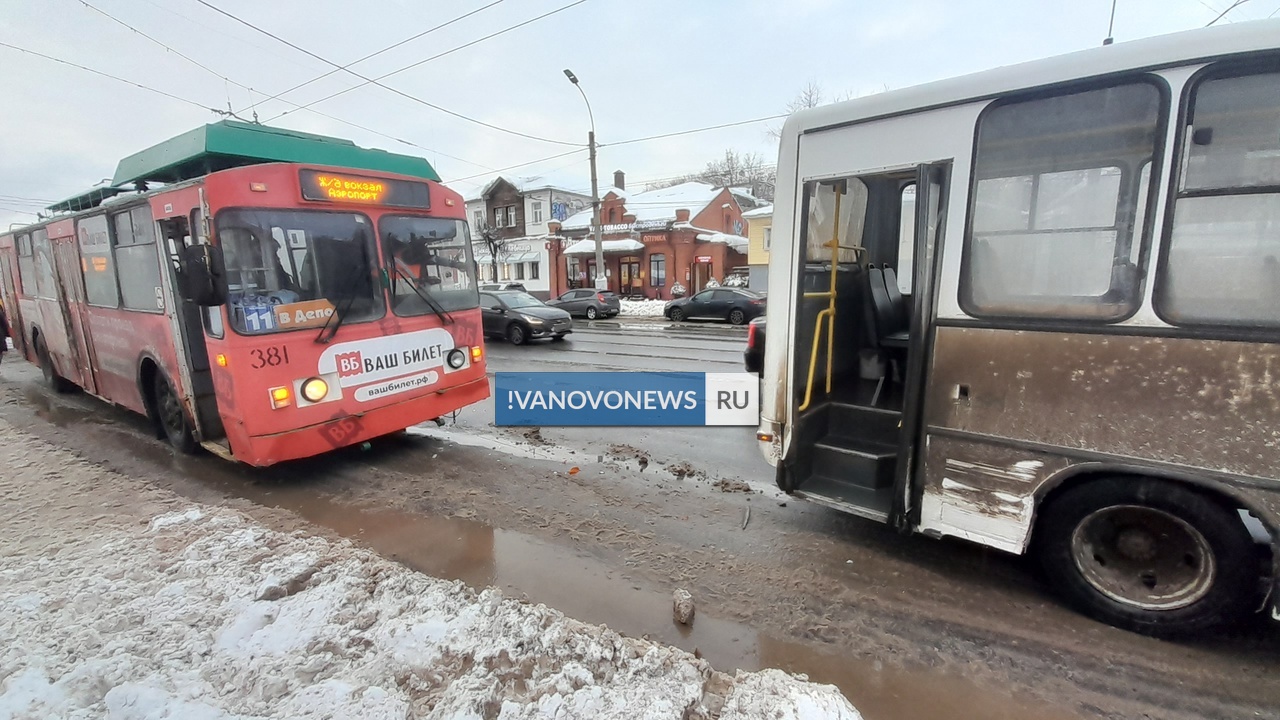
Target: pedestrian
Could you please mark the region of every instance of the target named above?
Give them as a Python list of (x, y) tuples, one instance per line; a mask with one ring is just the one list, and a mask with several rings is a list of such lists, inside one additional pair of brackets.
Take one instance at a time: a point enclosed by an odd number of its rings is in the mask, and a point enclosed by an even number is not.
[(2, 360), (4, 355), (8, 348), (8, 340), (10, 333), (10, 329), (4, 307), (2, 302), (0, 302), (0, 360)]

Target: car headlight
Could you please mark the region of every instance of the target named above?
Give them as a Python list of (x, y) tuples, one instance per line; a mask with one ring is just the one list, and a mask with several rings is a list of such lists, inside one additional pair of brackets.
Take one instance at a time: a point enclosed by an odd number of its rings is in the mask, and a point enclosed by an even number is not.
[(463, 350), (455, 348), (455, 349), (450, 350), (446, 357), (446, 361), (449, 367), (455, 370), (460, 369), (466, 364), (466, 354)]
[(543, 319), (531, 316), (526, 315), (525, 318), (531, 325), (543, 325), (545, 321)]
[(312, 403), (317, 403), (323, 401), (327, 396), (329, 392), (329, 387), (326, 381), (317, 377), (306, 379), (300, 386), (300, 392), (304, 399)]

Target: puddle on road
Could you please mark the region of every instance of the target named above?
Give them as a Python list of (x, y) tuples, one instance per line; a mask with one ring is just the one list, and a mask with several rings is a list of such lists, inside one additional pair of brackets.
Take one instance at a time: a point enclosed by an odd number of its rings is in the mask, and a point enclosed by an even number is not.
[(779, 668), (838, 686), (867, 720), (944, 717), (954, 720), (1068, 720), (1080, 716), (977, 687), (964, 678), (935, 671), (896, 668), (874, 660), (858, 659), (762, 634), (745, 625), (699, 612), (690, 628), (672, 622), (670, 593), (659, 591), (584, 552), (461, 517), (442, 517), (347, 505), (319, 494), (308, 484), (255, 484), (233, 474), (169, 456), (185, 472), (202, 478), (222, 491), (264, 505), (292, 511), (309, 522), (323, 526), (416, 570), (437, 577), (460, 580), (474, 587), (499, 586), (510, 598), (525, 596), (585, 622), (603, 624), (633, 637), (644, 636), (691, 651), (696, 649), (719, 670)]

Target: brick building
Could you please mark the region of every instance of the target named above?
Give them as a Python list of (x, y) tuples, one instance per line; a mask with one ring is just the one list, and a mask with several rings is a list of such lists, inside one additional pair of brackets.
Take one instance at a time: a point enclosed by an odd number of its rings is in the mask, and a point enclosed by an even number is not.
[[(609, 289), (624, 296), (669, 299), (682, 288), (687, 295), (706, 287), (711, 280), (722, 284), (729, 273), (747, 264), (742, 208), (734, 191), (695, 181), (639, 194), (626, 192), (623, 172), (615, 172), (614, 187), (601, 188), (601, 218), (605, 263)], [(550, 231), (566, 238), (552, 247), (552, 264), (556, 269), (551, 279), (553, 296), (572, 288), (593, 286), (596, 275), (594, 240), (592, 234), (592, 213), (589, 208), (566, 219), (557, 230), (553, 223)]]

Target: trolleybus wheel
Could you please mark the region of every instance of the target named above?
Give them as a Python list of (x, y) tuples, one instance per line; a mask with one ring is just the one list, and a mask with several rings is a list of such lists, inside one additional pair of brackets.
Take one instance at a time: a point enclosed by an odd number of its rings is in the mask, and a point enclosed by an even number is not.
[(1236, 512), (1212, 496), (1176, 483), (1151, 479), (1109, 478), (1070, 488), (1044, 508), (1036, 533), (1037, 553), (1049, 578), (1059, 592), (1089, 615), (1113, 625), (1149, 635), (1172, 636), (1192, 634), (1244, 618), (1257, 604), (1258, 566), (1248, 559), (1254, 557), (1253, 540)]
[(508, 327), (507, 334), (507, 338), (510, 343), (517, 346), (524, 344), (527, 336), (524, 327), (517, 323), (513, 323)]
[(45, 385), (55, 392), (64, 393), (69, 391), (71, 386), (69, 382), (58, 374), (49, 354), (43, 335), (37, 335), (35, 341), (35, 350)]
[(154, 397), (157, 420), (165, 437), (174, 448), (183, 454), (194, 454), (198, 446), (194, 438), (192, 428), (182, 404), (169, 382), (162, 373), (157, 371), (155, 375)]

